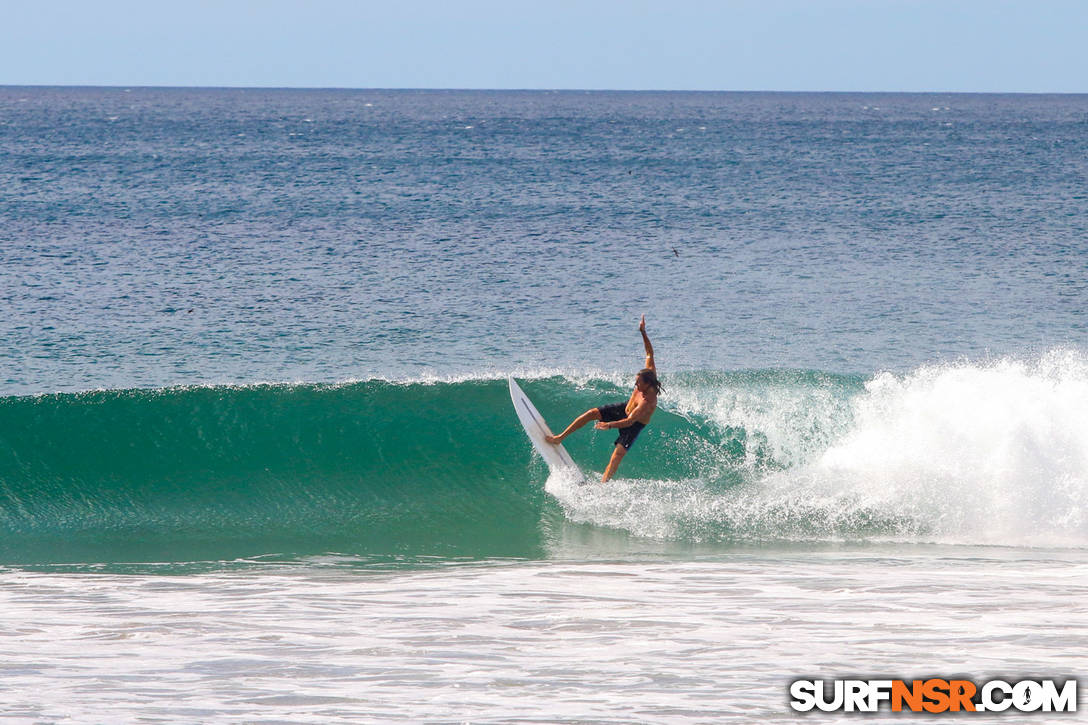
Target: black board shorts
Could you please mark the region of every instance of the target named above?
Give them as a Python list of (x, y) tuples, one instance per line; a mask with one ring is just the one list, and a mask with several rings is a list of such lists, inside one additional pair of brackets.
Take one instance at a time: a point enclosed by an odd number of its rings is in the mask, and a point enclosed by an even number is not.
[[(614, 444), (621, 445), (626, 449), (629, 450), (641, 431), (646, 425), (640, 422), (636, 422), (627, 427), (618, 429), (620, 433)], [(625, 419), (627, 416), (625, 403), (616, 403), (603, 406), (597, 408), (602, 420), (606, 422), (613, 422)]]

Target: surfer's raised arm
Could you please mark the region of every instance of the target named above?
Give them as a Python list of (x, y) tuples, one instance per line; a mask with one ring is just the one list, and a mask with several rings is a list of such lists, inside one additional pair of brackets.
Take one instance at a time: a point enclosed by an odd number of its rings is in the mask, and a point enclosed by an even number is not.
[(653, 348), (645, 330), (645, 315), (642, 315), (639, 328), (644, 343), (646, 358), (644, 367), (654, 371), (656, 374), (656, 368), (654, 360), (654, 355)]

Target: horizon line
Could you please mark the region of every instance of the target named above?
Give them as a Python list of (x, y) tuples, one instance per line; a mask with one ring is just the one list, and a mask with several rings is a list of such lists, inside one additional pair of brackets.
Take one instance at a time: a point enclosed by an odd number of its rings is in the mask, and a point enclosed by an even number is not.
[(0, 83), (0, 88), (55, 89), (180, 90), (289, 90), (312, 91), (364, 91), (453, 92), (487, 92), (594, 93), (631, 93), (782, 94), (834, 94), (838, 95), (861, 94), (914, 95), (1088, 95), (1088, 91), (1020, 91), (908, 90), (807, 90), (757, 89), (678, 89), (656, 88), (635, 89), (615, 88), (556, 88), (534, 87), (515, 88), (457, 87), (308, 86), (220, 85), (196, 85), (92, 84), (70, 84)]

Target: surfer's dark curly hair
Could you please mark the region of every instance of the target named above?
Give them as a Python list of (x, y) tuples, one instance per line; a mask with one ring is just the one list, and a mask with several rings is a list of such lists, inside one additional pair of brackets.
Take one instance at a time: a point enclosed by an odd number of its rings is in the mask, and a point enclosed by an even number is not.
[(644, 383), (654, 388), (656, 393), (660, 394), (663, 390), (663, 387), (656, 375), (655, 371), (649, 368), (643, 368), (638, 375), (639, 379)]

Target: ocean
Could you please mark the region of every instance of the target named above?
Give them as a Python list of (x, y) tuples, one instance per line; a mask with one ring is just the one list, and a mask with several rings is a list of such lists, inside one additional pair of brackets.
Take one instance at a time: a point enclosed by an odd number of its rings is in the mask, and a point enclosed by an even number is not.
[[(1082, 704), (1088, 692), (1088, 95), (1016, 95), (78, 88), (0, 87), (0, 685), (0, 718), (29, 722), (815, 722), (857, 719), (858, 714), (794, 710), (790, 683), (804, 679), (1079, 680)], [(664, 388), (659, 409), (610, 483), (579, 486), (549, 473), (516, 420), (505, 381), (513, 375), (557, 430), (590, 407), (625, 400), (644, 356), (637, 323), (644, 313)], [(593, 480), (605, 469), (616, 433), (585, 427), (564, 444)], [(1072, 722), (1075, 713), (946, 713), (941, 721)], [(885, 707), (865, 720), (899, 722), (918, 718)]]

